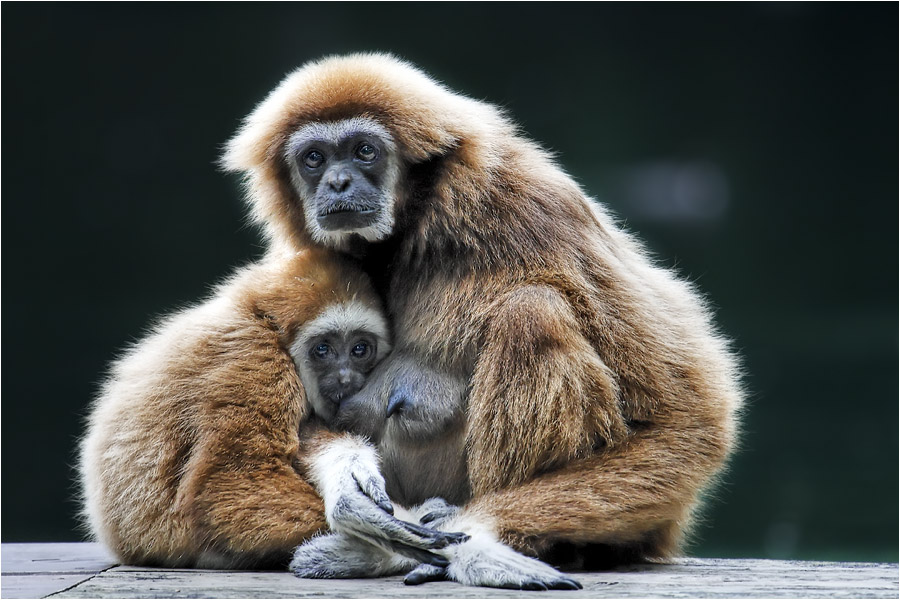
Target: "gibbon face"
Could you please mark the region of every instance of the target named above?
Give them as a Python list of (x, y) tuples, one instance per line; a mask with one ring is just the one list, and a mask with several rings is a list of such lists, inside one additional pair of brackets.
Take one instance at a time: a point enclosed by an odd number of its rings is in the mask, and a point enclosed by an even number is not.
[(394, 221), (395, 189), (399, 176), (399, 163), (394, 142), (386, 129), (373, 120), (358, 117), (336, 122), (311, 123), (301, 127), (290, 136), (285, 148), (285, 159), (288, 165), (292, 182), (302, 202), (307, 231), (316, 242), (339, 247), (350, 235), (355, 234), (370, 242), (381, 240), (392, 232)]
[(338, 405), (342, 399), (360, 390), (376, 362), (377, 344), (373, 335), (364, 331), (332, 331), (313, 338), (307, 344), (307, 357), (310, 370), (317, 380), (319, 392), (322, 398)]
[(370, 373), (378, 363), (390, 350), (387, 323), (380, 312), (360, 302), (350, 302), (330, 306), (317, 317), (302, 327), (290, 347), (290, 352), (303, 384), (313, 412), (327, 423), (331, 423), (342, 400), (354, 394), (363, 388)]

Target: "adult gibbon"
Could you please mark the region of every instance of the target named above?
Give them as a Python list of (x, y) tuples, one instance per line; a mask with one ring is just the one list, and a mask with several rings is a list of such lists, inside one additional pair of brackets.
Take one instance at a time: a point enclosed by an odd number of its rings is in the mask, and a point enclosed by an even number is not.
[(357, 436), (332, 433), (325, 428), (343, 398), (359, 390), (380, 358), (390, 351), (388, 328), (377, 295), (351, 260), (309, 248), (282, 256), (271, 255), (263, 262), (242, 269), (217, 289), (210, 300), (169, 317), (116, 363), (90, 413), (87, 435), (82, 443), (80, 467), (85, 516), (91, 530), (123, 563), (214, 568), (231, 568), (286, 564), (296, 546), (328, 528), (347, 535), (361, 531), (371, 540), (415, 562), (446, 564), (446, 560), (430, 551), (464, 538), (423, 528), (394, 519), (374, 449)]
[[(712, 323), (710, 312), (693, 287), (650, 261), (638, 240), (626, 232), (537, 146), (495, 107), (455, 94), (406, 63), (385, 55), (355, 55), (312, 62), (289, 75), (249, 116), (229, 145), (223, 164), (246, 175), (251, 209), (267, 234), (272, 252), (322, 246), (359, 259), (381, 293), (394, 329), (394, 352), (374, 370), (363, 391), (341, 402), (337, 419), (379, 443), (388, 492), (399, 501), (413, 504), (439, 494), (465, 505), (441, 523), (470, 534), (472, 539), (440, 550), (451, 559), (445, 575), (470, 584), (525, 586), (533, 563), (499, 564), (492, 546), (498, 539), (531, 556), (591, 566), (605, 561), (663, 559), (676, 553), (702, 490), (720, 471), (734, 445), (742, 395), (736, 358)], [(306, 546), (295, 557), (295, 569), (303, 575), (341, 558), (332, 551)], [(536, 583), (555, 588), (554, 576), (541, 571)]]

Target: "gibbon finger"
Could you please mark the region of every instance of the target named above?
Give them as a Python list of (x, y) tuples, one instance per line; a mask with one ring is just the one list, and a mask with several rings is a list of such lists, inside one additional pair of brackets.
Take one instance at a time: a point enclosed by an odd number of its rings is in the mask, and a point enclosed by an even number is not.
[(428, 565), (443, 569), (449, 566), (449, 561), (445, 558), (433, 552), (398, 542), (391, 541), (389, 544), (392, 550), (399, 554)]
[(394, 515), (394, 508), (385, 490), (385, 483), (383, 479), (369, 475), (365, 473), (361, 474), (353, 471), (352, 475), (362, 493), (369, 498), (381, 509), (390, 515)]
[(407, 585), (419, 585), (427, 582), (438, 581), (443, 581), (447, 579), (446, 569), (442, 567), (438, 567), (430, 564), (421, 564), (404, 576), (403, 582)]

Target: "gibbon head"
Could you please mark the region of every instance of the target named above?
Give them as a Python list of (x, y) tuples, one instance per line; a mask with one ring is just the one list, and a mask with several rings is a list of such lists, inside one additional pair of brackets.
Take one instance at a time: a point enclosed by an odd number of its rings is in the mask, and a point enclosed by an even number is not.
[[(391, 236), (408, 202), (419, 201), (407, 174), (414, 165), (453, 154), (474, 170), (488, 169), (502, 160), (488, 149), (494, 140), (513, 134), (513, 128), (494, 107), (457, 95), (408, 64), (389, 55), (361, 54), (313, 61), (290, 74), (246, 119), (241, 129), (229, 143), (222, 162), (227, 170), (245, 172), (253, 218), (263, 225), (270, 240), (297, 248), (315, 244), (344, 250), (352, 240), (375, 242)], [(454, 181), (456, 188), (465, 189), (465, 182)]]
[(299, 329), (289, 349), (313, 412), (327, 423), (332, 421), (341, 401), (359, 391), (365, 384), (368, 376), (379, 361), (390, 352), (391, 347), (386, 320), (381, 312), (359, 301), (350, 301), (329, 306), (317, 316)]

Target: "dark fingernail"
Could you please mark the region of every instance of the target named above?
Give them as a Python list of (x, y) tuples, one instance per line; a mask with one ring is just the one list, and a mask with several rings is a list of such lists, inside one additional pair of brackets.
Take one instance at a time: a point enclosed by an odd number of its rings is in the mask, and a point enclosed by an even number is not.
[(394, 516), (394, 508), (389, 501), (381, 501), (376, 504), (383, 510), (389, 514)]
[(528, 580), (523, 585), (523, 589), (537, 591), (547, 591), (548, 589), (547, 585), (540, 581), (536, 580)]
[(429, 523), (433, 521), (437, 518), (437, 514), (435, 513), (429, 513), (420, 518), (420, 523)]
[(570, 589), (572, 590), (583, 589), (583, 586), (577, 581), (573, 579), (567, 578), (563, 578), (558, 581), (554, 586), (555, 589)]

